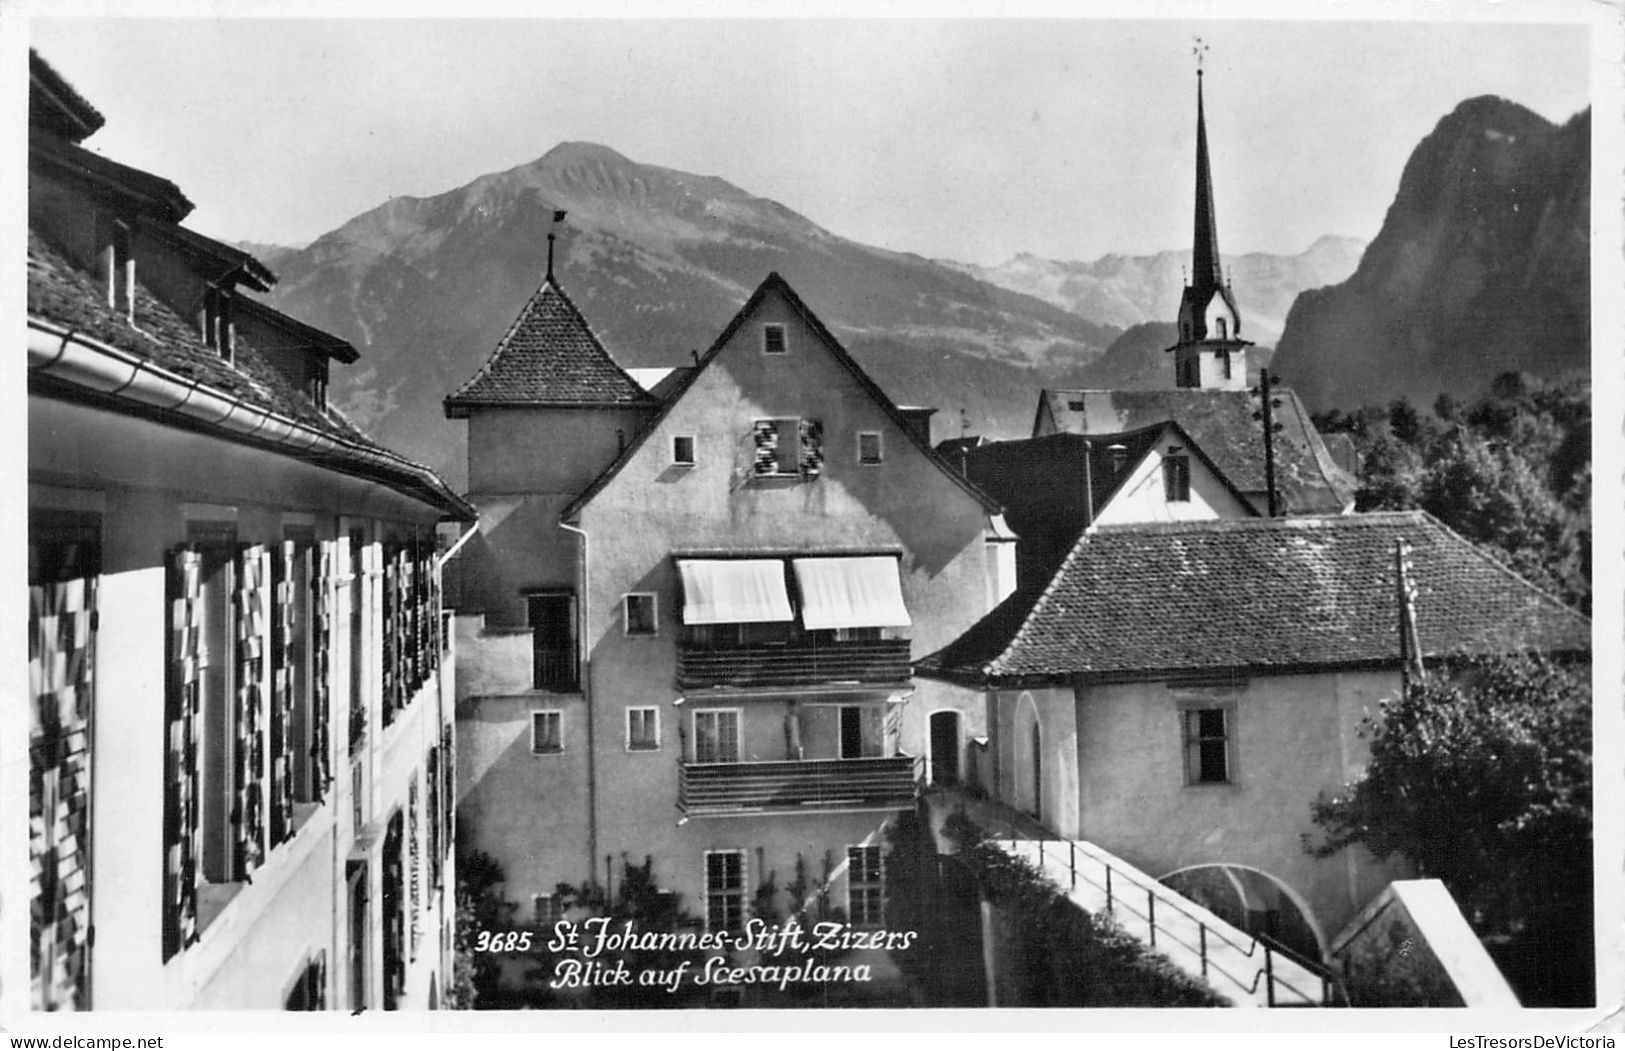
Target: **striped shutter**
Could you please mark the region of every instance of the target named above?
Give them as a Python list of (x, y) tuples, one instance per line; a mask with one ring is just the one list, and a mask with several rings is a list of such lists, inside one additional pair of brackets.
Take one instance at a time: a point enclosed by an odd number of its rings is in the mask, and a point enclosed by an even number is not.
[(264, 861), (267, 807), (264, 788), (267, 771), (266, 743), (268, 735), (269, 667), (271, 624), (270, 592), (271, 556), (263, 545), (250, 545), (240, 552), (236, 631), (235, 752), (233, 759), (233, 783), (232, 832), (234, 844), (233, 873), (236, 879), (246, 878)]
[(184, 547), (170, 556), (168, 580), (170, 650), (166, 694), (166, 733), (164, 838), (163, 958), (167, 959), (197, 939), (197, 891), (201, 864), (200, 734), (201, 648), (203, 628), (203, 567), (201, 553)]
[(311, 743), (312, 799), (319, 803), (324, 800), (333, 780), (331, 749), (331, 701), (333, 652), (333, 616), (334, 606), (333, 583), (337, 544), (323, 540), (313, 554), (314, 564), (310, 579), (312, 593), (309, 607), (311, 611)]
[(816, 477), (820, 474), (824, 458), (822, 442), (822, 420), (804, 418), (799, 421), (800, 455), (799, 470), (805, 477)]
[(296, 585), (296, 544), (286, 539), (273, 561), (270, 666), (271, 701), (270, 708), (270, 842), (273, 847), (287, 840), (292, 834), (293, 808), (294, 801), (292, 732), (294, 697), (292, 649), (296, 635), (294, 589)]
[(90, 577), (30, 586), (29, 675), (31, 688), (29, 837), (30, 841), (32, 1005), (35, 1010), (84, 1009), (89, 1007), (90, 841), (90, 740), (94, 695), (94, 651), (97, 577)]

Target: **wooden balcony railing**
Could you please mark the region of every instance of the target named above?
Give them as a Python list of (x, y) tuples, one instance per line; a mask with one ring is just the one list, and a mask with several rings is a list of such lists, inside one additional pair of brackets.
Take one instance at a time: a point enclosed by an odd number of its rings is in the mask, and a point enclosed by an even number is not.
[(900, 755), (888, 758), (813, 760), (771, 762), (681, 763), (678, 806), (689, 816), (763, 812), (804, 812), (851, 809), (897, 809), (913, 805), (920, 777), (919, 762), (915, 757)]
[(819, 685), (839, 683), (904, 684), (912, 677), (910, 642), (907, 638), (869, 641), (748, 645), (735, 646), (680, 644), (677, 663), (677, 685), (680, 690), (713, 687), (769, 687)]

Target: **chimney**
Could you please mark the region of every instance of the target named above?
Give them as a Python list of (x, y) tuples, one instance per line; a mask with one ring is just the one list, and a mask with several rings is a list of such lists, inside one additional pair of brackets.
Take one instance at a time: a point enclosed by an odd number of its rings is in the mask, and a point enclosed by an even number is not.
[(897, 406), (903, 420), (905, 429), (927, 448), (931, 445), (930, 434), (930, 419), (936, 412), (936, 408), (912, 406)]

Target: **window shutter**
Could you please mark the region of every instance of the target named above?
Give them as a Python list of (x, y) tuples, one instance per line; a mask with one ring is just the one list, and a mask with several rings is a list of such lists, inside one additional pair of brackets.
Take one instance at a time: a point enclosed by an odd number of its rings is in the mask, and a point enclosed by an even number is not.
[(776, 420), (757, 420), (753, 428), (754, 456), (754, 469), (756, 474), (769, 474), (776, 473), (778, 469), (778, 449), (779, 437)]
[(330, 723), (331, 715), (330, 677), (332, 662), (332, 627), (333, 605), (332, 588), (337, 546), (336, 542), (322, 541), (311, 557), (315, 560), (310, 582), (312, 593), (310, 605), (311, 615), (311, 719), (312, 799), (318, 803), (323, 801), (332, 780)]
[(246, 877), (264, 861), (266, 802), (262, 786), (266, 771), (267, 705), (267, 668), (270, 646), (270, 553), (263, 545), (251, 545), (240, 551), (240, 585), (237, 592), (236, 654), (237, 686), (235, 697), (236, 752), (233, 765), (234, 801), (232, 815), (234, 850), (233, 872), (238, 879)]
[(90, 892), (89, 845), (91, 748), (90, 733), (93, 706), (97, 576), (89, 576), (34, 585), (29, 588), (29, 620), (31, 697), (29, 830), (34, 981), (32, 1006), (37, 1010), (88, 1009)]
[(272, 564), (271, 670), (270, 755), (271, 779), (270, 832), (273, 847), (291, 837), (293, 810), (292, 750), (291, 746), (293, 711), (292, 648), (295, 631), (295, 609), (294, 596), (296, 553), (294, 541), (285, 540)]
[(200, 756), (199, 752), (203, 573), (202, 556), (196, 549), (181, 548), (170, 556), (167, 588), (170, 607), (170, 657), (166, 695), (166, 736), (164, 838), (165, 874), (163, 908), (164, 959), (169, 958), (197, 939), (197, 890), (201, 852)]
[(818, 477), (823, 461), (822, 432), (822, 424), (820, 420), (812, 419), (803, 419), (799, 421), (801, 453), (799, 467), (802, 474), (807, 477)]

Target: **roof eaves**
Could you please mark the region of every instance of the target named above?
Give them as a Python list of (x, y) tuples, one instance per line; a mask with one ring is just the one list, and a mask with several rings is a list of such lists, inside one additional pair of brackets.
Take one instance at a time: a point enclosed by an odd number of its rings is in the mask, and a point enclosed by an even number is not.
[(74, 143), (53, 140), (49, 137), (30, 136), (30, 167), (37, 161), (52, 165), (71, 176), (132, 202), (140, 209), (177, 224), (193, 210), (194, 206), (174, 183), (159, 176), (110, 160)]

